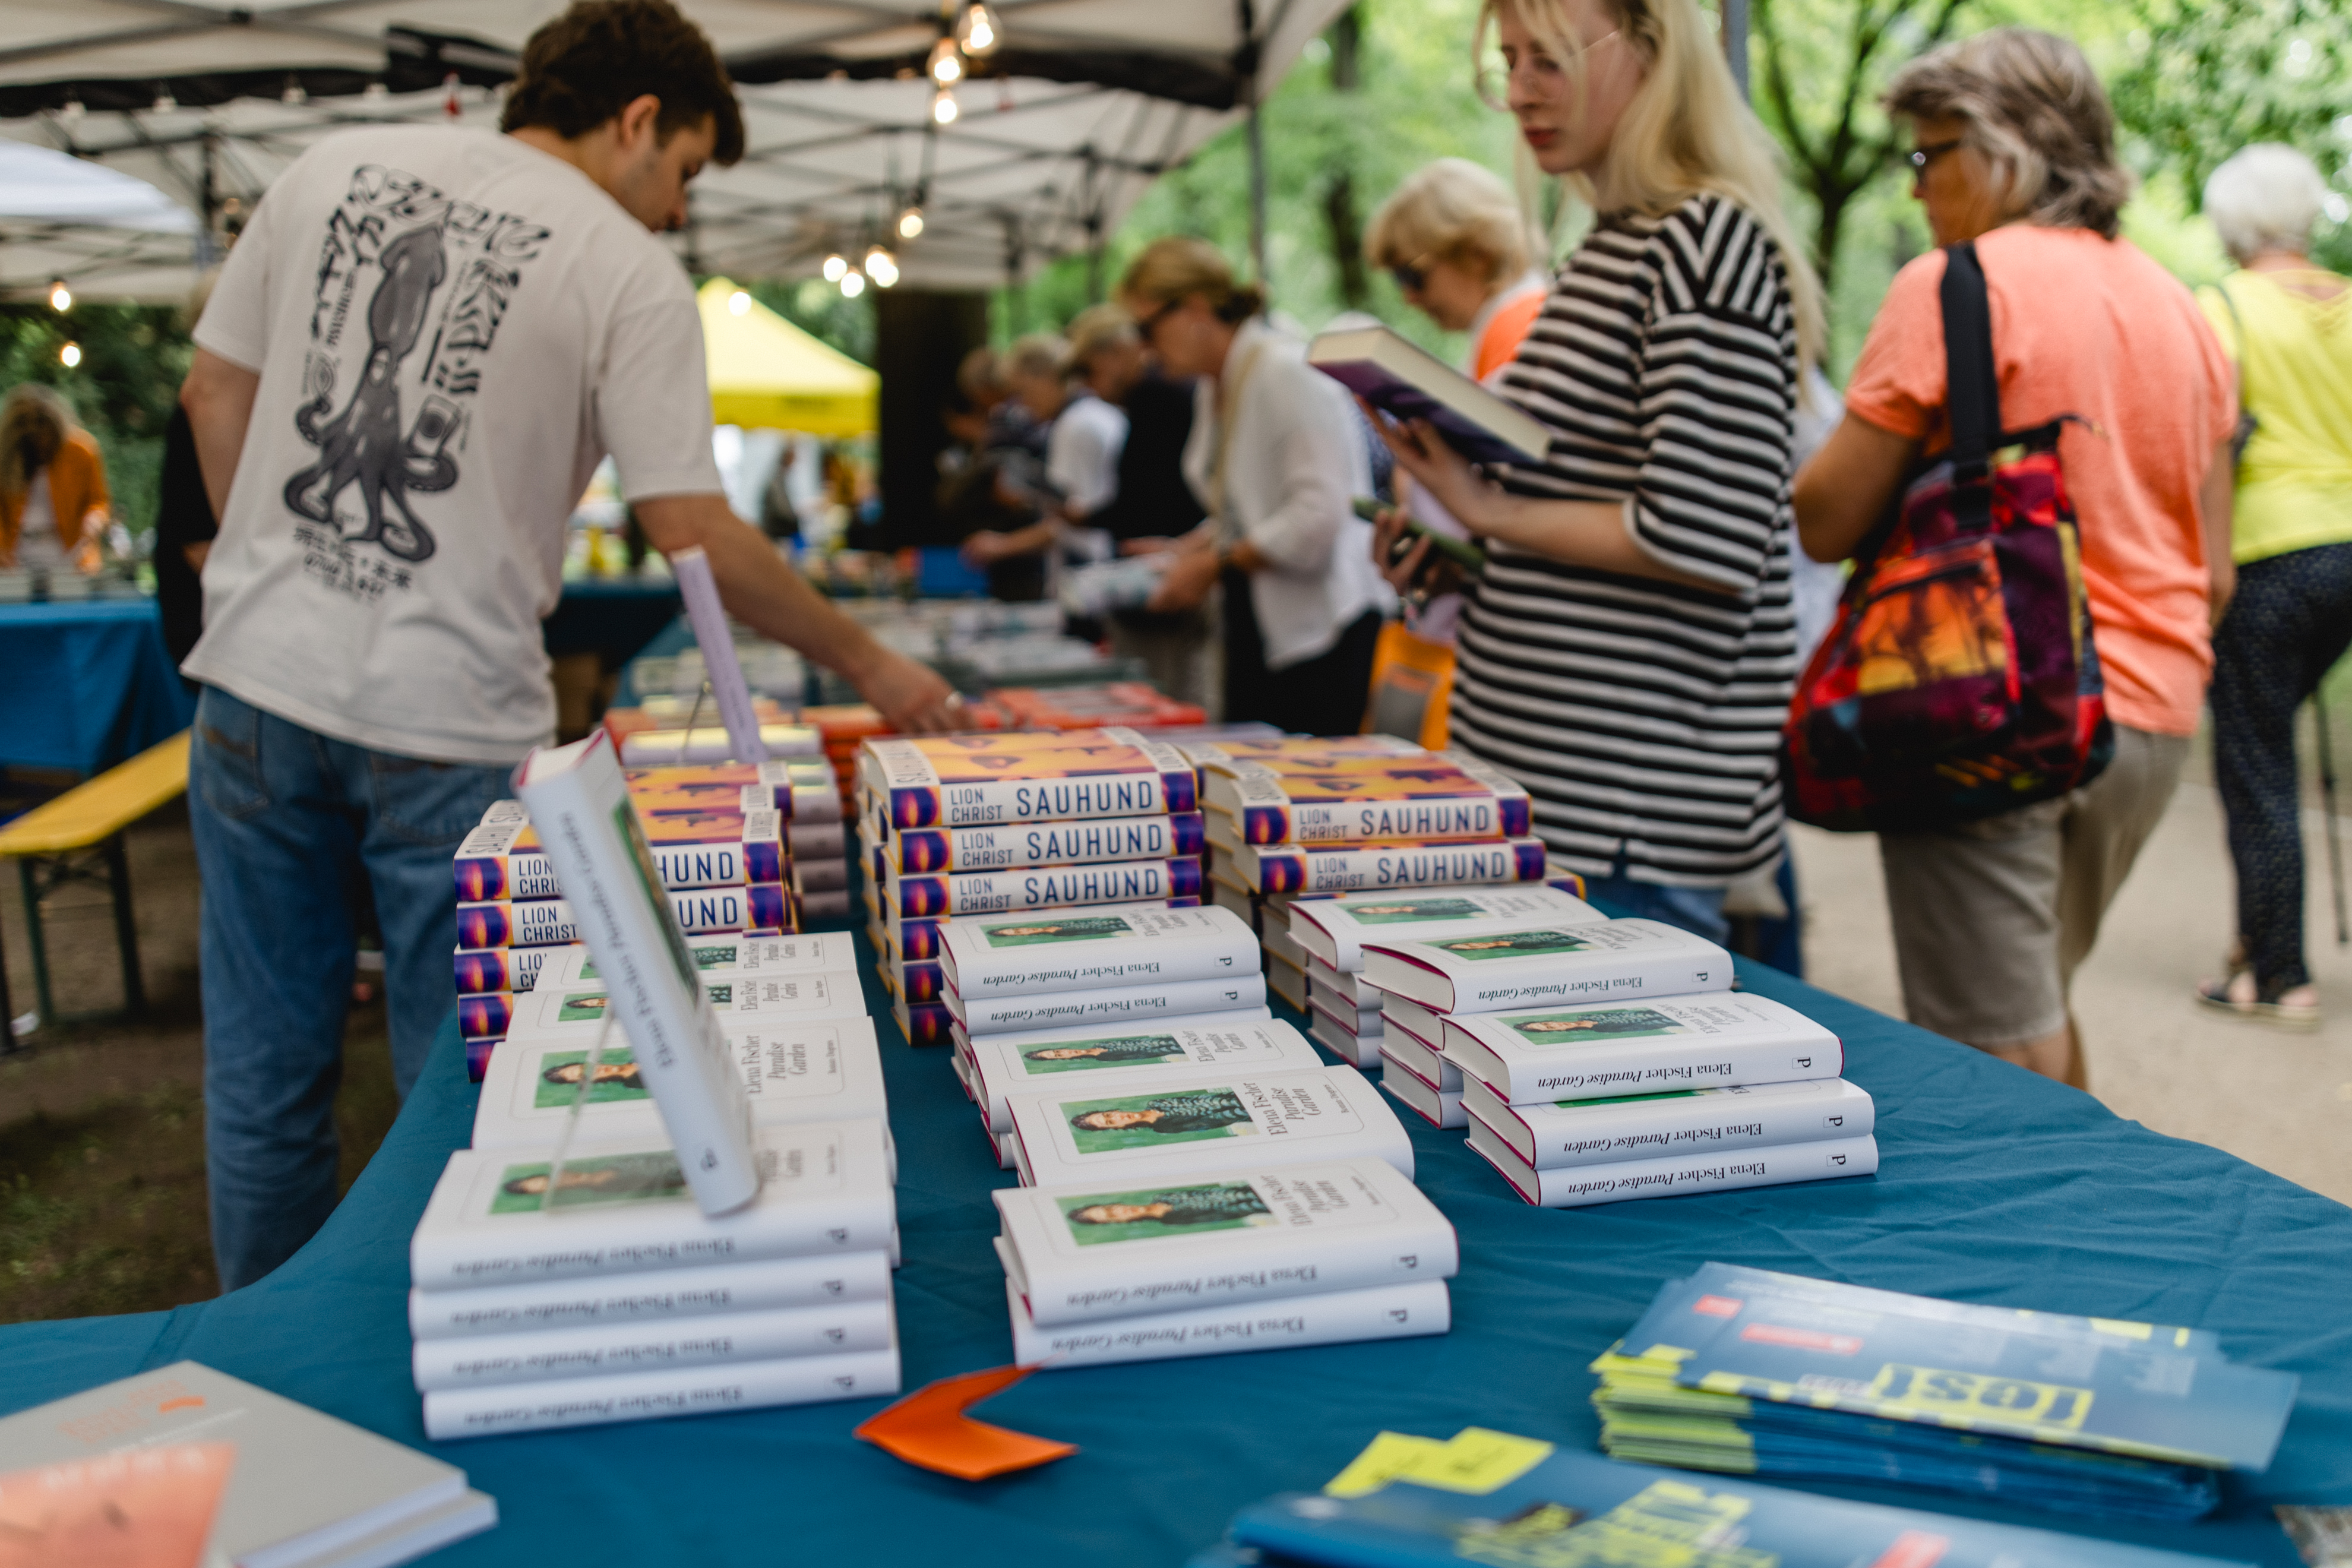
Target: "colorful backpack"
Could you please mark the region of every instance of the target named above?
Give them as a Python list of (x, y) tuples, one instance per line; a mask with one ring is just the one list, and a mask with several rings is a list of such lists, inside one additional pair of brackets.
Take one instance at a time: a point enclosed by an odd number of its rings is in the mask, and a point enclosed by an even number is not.
[(2081, 565), (2077, 528), (2057, 447), (2066, 416), (2027, 432), (2002, 430), (1986, 284), (1972, 244), (1948, 247), (1940, 298), (1945, 332), (1952, 447), (1915, 477), (1893, 512), (1859, 552), (1835, 621), (1800, 679), (1783, 732), (1783, 776), (1790, 817), (1834, 831), (1917, 831), (1979, 819), (2072, 791), (2102, 772), (2115, 750)]

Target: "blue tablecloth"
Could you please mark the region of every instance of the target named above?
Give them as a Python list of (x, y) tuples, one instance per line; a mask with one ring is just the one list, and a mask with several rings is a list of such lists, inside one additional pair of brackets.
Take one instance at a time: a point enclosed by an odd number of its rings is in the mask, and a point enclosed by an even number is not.
[(584, 652), (597, 652), (607, 673), (620, 669), (682, 612), (682, 598), (673, 580), (666, 575), (642, 578), (587, 579), (566, 582), (556, 609), (542, 622), (542, 644), (551, 658)]
[[(1877, 1097), (1885, 1164), (1876, 1178), (1557, 1212), (1527, 1208), (1452, 1135), (1414, 1125), (1421, 1183), (1461, 1229), (1463, 1261), (1449, 1337), (1043, 1373), (981, 1408), (989, 1420), (1080, 1445), (1076, 1457), (976, 1486), (912, 1469), (848, 1436), (878, 1401), (446, 1444), (436, 1448), (499, 1500), (504, 1523), (435, 1560), (448, 1564), (883, 1564), (1171, 1565), (1212, 1541), (1238, 1505), (1274, 1490), (1319, 1486), (1381, 1427), (1443, 1436), (1475, 1423), (1592, 1448), (1589, 1362), (1631, 1323), (1662, 1280), (1715, 1258), (1963, 1300), (2210, 1326), (2234, 1357), (2302, 1373), (2302, 1398), (2269, 1475), (2231, 1482), (2225, 1512), (2196, 1527), (2106, 1527), (1889, 1489), (1817, 1489), (2286, 1566), (2296, 1559), (2267, 1511), (2275, 1500), (2352, 1503), (2352, 1211), (2207, 1147), (2170, 1140), (2114, 1117), (2093, 1100), (1745, 963), (1746, 984), (1813, 1013), (1849, 1042), (1848, 1075)], [(466, 1142), (476, 1092), (464, 1084), (453, 1022), (383, 1148), (321, 1234), (278, 1275), (223, 1300), (171, 1312), (0, 1329), (0, 1411), (10, 1411), (184, 1357), (196, 1359), (410, 1444), (424, 1446), (404, 1314), (406, 1241), (447, 1152)], [(911, 1050), (880, 1023), (902, 1167), (899, 1199), (906, 1261), (897, 1289), (908, 1386), (1010, 1359), (990, 1189), (1012, 1180), (997, 1170), (941, 1049)]]
[(68, 770), (86, 776), (115, 764), (189, 726), (194, 707), (165, 648), (154, 600), (141, 598), (0, 607), (0, 765)]

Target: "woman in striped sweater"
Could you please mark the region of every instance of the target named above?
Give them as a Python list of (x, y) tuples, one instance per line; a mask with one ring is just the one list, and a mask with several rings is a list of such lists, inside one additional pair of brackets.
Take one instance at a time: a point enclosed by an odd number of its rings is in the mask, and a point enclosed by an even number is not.
[[(1551, 427), (1545, 459), (1479, 471), (1421, 426), (1386, 430), (1400, 464), (1486, 543), (1489, 562), (1464, 619), (1451, 720), (1454, 743), (1495, 763), (1529, 789), (1538, 833), (1607, 900), (1722, 940), (1725, 885), (1773, 861), (1783, 847), (1777, 741), (1796, 671), (1790, 593), (1791, 438), (1802, 370), (1817, 357), (1822, 333), (1820, 288), (1790, 237), (1769, 142), (1739, 96), (1696, 0), (1487, 0), (1478, 33), (1484, 53), (1490, 27), (1500, 63), (1486, 77), (1490, 98), (1506, 99), (1536, 164), (1587, 198), (1598, 216), (1503, 379), (1501, 392)], [(1380, 542), (1382, 561), (1400, 524), (1391, 518)]]

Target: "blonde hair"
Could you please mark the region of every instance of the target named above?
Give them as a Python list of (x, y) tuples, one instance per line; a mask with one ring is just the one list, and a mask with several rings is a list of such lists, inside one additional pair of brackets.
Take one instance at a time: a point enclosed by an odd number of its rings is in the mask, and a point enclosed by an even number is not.
[(1528, 270), (1531, 249), (1528, 223), (1514, 193), (1491, 171), (1465, 158), (1448, 157), (1435, 161), (1410, 176), (1372, 216), (1366, 236), (1363, 253), (1375, 267), (1389, 268), (1440, 259), (1468, 266), (1492, 282), (1513, 279)]
[[(1779, 253), (1792, 305), (1801, 367), (1818, 363), (1826, 344), (1826, 312), (1820, 283), (1784, 208), (1777, 148), (1740, 95), (1707, 18), (1694, 0), (1603, 0), (1626, 46), (1640, 51), (1648, 69), (1617, 126), (1598, 181), (1567, 175), (1568, 185), (1600, 212), (1630, 211), (1660, 217), (1697, 194), (1713, 194), (1738, 206), (1762, 229)], [(1579, 99), (1584, 91), (1583, 46), (1564, 26), (1559, 0), (1485, 0), (1474, 40), (1474, 58), (1502, 14), (1526, 26), (1567, 75)]]
[(2310, 158), (2283, 143), (2266, 142), (2246, 146), (2215, 169), (2203, 186), (2202, 208), (2232, 258), (2242, 264), (2270, 252), (2304, 253), (2330, 192)]
[(1118, 290), (1124, 300), (1141, 300), (1161, 306), (1176, 304), (1196, 294), (1204, 297), (1217, 319), (1235, 325), (1264, 310), (1265, 300), (1261, 286), (1237, 284), (1231, 266), (1222, 252), (1204, 239), (1184, 236), (1169, 236), (1150, 244), (1129, 266)]
[(47, 385), (26, 382), (12, 389), (0, 403), (0, 495), (24, 497), (35, 479), (52, 460), (79, 425), (66, 402)]
[(1061, 337), (1051, 333), (1034, 333), (1023, 337), (1013, 343), (997, 363), (1000, 379), (1018, 377), (1059, 381), (1069, 347)]
[(2116, 159), (2113, 113), (2100, 83), (2080, 49), (2069, 40), (2032, 29), (2007, 26), (1941, 47), (1901, 68), (1890, 83), (1884, 100), (1888, 113), (1913, 119), (1957, 118), (1964, 123), (1963, 141), (1987, 158), (2004, 218), (2025, 217), (2038, 226), (2086, 228), (2113, 239), (2134, 182)]
[(1069, 345), (1062, 365), (1065, 375), (1082, 374), (1096, 355), (1114, 348), (1139, 342), (1139, 333), (1132, 316), (1117, 303), (1103, 303), (1089, 307), (1071, 319), (1066, 329)]

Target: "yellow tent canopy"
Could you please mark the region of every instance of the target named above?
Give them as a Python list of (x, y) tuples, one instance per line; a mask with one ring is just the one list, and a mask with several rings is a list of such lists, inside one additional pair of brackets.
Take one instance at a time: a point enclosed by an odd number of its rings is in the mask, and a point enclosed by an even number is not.
[(754, 428), (779, 428), (839, 438), (866, 434), (876, 429), (879, 376), (754, 300), (725, 278), (712, 278), (698, 293), (715, 423)]

